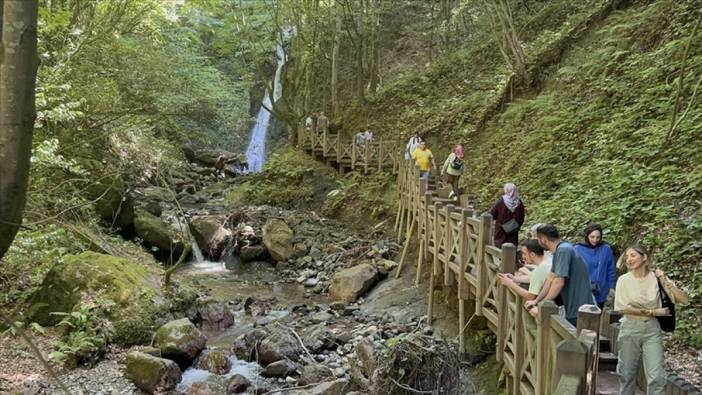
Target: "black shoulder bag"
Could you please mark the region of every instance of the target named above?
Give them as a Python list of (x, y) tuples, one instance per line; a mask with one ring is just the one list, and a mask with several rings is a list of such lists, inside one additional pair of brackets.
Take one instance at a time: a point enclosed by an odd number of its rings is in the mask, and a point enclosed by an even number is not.
[(668, 316), (657, 316), (662, 332), (673, 332), (675, 329), (675, 306), (664, 289), (661, 283), (660, 279), (657, 279), (658, 283), (661, 302), (663, 308), (668, 308), (670, 315)]

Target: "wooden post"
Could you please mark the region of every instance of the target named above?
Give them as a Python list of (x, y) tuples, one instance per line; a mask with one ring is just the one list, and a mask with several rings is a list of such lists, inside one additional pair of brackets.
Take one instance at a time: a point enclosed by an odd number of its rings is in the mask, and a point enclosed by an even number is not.
[(428, 228), (428, 220), (427, 218), (430, 213), (430, 208), (432, 205), (432, 193), (427, 191), (422, 202), (423, 206), (423, 210), (420, 210), (421, 221), (423, 221), (422, 228), (424, 232), (419, 235), (422, 239), (420, 246), (420, 256), (418, 259), (417, 271), (415, 281), (415, 286), (419, 285), (421, 275), (422, 265), (428, 258), (428, 249), (429, 233), (433, 230)]
[(551, 386), (549, 363), (550, 355), (550, 338), (551, 316), (558, 313), (558, 307), (552, 300), (545, 300), (540, 305), (538, 309), (537, 325), (536, 352), (536, 384), (535, 393), (540, 394), (546, 394)]
[[(508, 288), (500, 285), (497, 297), (498, 311), (499, 313), (497, 329), (497, 362), (503, 362), (503, 353), (507, 336), (509, 330), (508, 325), (508, 297), (507, 292), (509, 292)], [(503, 273), (513, 273), (516, 269), (516, 247), (510, 243), (502, 244), (502, 255), (500, 271)]]
[(431, 206), (431, 212), (427, 215), (433, 215), (434, 219), (434, 227), (431, 231), (433, 232), (435, 242), (434, 243), (433, 261), (430, 270), (430, 279), (428, 303), (428, 323), (431, 324), (433, 317), (433, 306), (434, 296), (435, 278), (437, 274), (438, 259), (440, 242), (439, 225), (439, 221), (438, 214), (442, 204), (439, 202)]
[[(588, 349), (584, 343), (576, 339), (569, 339), (559, 343), (557, 347), (554, 379), (553, 383), (554, 393), (570, 394), (575, 395), (584, 395), (584, 385), (587, 373), (587, 359)], [(569, 380), (562, 380), (567, 377), (571, 377), (574, 381), (568, 383)]]
[(365, 141), (364, 144), (364, 150), (365, 154), (364, 163), (364, 174), (368, 174), (368, 170), (370, 158), (370, 141)]
[(446, 220), (444, 229), (445, 239), (445, 254), (444, 254), (446, 258), (444, 264), (444, 286), (451, 286), (451, 275), (452, 271), (449, 264), (451, 260), (451, 253), (453, 246), (453, 242), (452, 221), (451, 214), (454, 210), (455, 206), (452, 204), (448, 204), (444, 211)]
[(460, 309), (461, 301), (468, 299), (469, 295), (463, 293), (465, 282), (465, 275), (467, 267), (468, 253), (468, 232), (467, 223), (472, 214), (472, 210), (466, 209), (460, 209), (461, 217), (459, 239), (459, 267), (460, 267), (458, 279), (458, 285), (459, 311)]
[(326, 129), (326, 127), (322, 132), (322, 158), (324, 159), (326, 155), (327, 151), (327, 147), (328, 143), (327, 138), (328, 140), (328, 133)]
[(602, 314), (602, 312), (597, 305), (583, 305), (578, 309), (577, 318), (577, 327), (576, 336), (580, 337), (583, 330), (587, 330), (592, 331), (594, 339), (593, 353), (588, 355), (592, 357), (591, 364), (588, 364), (589, 369), (591, 367), (592, 372), (590, 380), (587, 386), (588, 392), (593, 395), (596, 393), (597, 383), (597, 373), (599, 365), (599, 355), (600, 333)]
[(352, 172), (355, 168), (355, 164), (357, 155), (357, 146), (355, 142), (356, 141), (352, 139), (351, 146), (352, 144), (351, 155), (351, 166)]
[(337, 163), (339, 167), (343, 169), (342, 158), (343, 158), (343, 154), (341, 133), (340, 132), (337, 136), (337, 142), (336, 147), (337, 153)]
[(406, 257), (411, 240), (412, 235), (414, 232), (416, 221), (413, 221), (411, 226), (406, 236), (404, 243), (405, 243), (395, 277), (399, 278), (401, 272), (402, 266)]
[(580, 336), (582, 330), (590, 330), (594, 332), (599, 332), (600, 320), (601, 314), (601, 310), (595, 305), (583, 305), (578, 309), (577, 318), (577, 327), (576, 336)]
[(490, 228), (492, 220), (492, 216), (486, 212), (480, 218), (480, 222), (478, 238), (477, 255), (477, 260), (476, 264), (477, 270), (476, 305), (476, 315), (482, 316), (482, 306), (484, 299), (484, 294), (487, 289), (487, 269), (485, 258), (484, 256), (486, 247), (489, 243), (490, 237)]
[[(519, 295), (515, 295), (515, 313), (515, 324), (513, 329), (514, 331), (512, 338), (515, 344), (514, 355), (514, 370), (513, 374), (514, 380), (514, 385), (513, 394), (520, 394), (520, 386), (522, 379), (522, 374), (525, 358), (525, 336), (527, 336), (524, 321), (524, 315), (529, 313), (525, 311), (522, 305), (522, 300)], [(502, 286), (506, 291), (511, 293), (512, 291), (503, 286)], [(506, 311), (500, 314), (502, 315), (506, 315)]]

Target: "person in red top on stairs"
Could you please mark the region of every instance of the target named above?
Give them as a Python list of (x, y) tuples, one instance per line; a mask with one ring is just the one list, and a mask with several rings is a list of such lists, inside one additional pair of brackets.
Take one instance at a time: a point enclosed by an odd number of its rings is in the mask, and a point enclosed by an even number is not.
[(495, 221), (494, 238), (494, 245), (499, 248), (505, 243), (511, 243), (518, 246), (518, 233), (525, 219), (525, 210), (517, 188), (513, 183), (507, 183), (504, 187), (504, 193), (494, 205), (491, 210), (492, 217)]

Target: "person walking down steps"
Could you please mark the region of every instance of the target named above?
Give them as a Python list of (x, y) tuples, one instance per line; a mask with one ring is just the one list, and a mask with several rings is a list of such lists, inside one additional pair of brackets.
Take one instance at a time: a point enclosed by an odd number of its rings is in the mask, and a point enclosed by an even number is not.
[(421, 141), (418, 148), (415, 149), (412, 154), (412, 158), (419, 169), (420, 181), (420, 195), (422, 195), (426, 192), (428, 181), (430, 177), (430, 170), (432, 169), (436, 170), (437, 167), (432, 153), (427, 146), (425, 141)]
[(517, 188), (514, 183), (507, 183), (504, 187), (504, 193), (494, 205), (491, 210), (491, 215), (495, 221), (494, 240), (494, 245), (499, 248), (505, 243), (511, 243), (516, 246), (519, 245), (518, 240), (518, 233), (525, 219), (525, 210)]
[(460, 178), (464, 171), (464, 150), (462, 144), (458, 144), (454, 147), (454, 151), (448, 156), (443, 165), (440, 174), (442, 177), (446, 173), (446, 180), (452, 186), (452, 190), (448, 197), (452, 198), (459, 195), (458, 183)]
[(405, 153), (405, 160), (409, 160), (412, 159), (412, 155), (414, 151), (414, 150), (418, 148), (420, 143), (422, 140), (418, 132), (415, 132), (410, 138), (406, 146)]
[(622, 315), (618, 341), (618, 356), (617, 373), (620, 385), (620, 395), (634, 395), (637, 387), (637, 378), (641, 364), (645, 373), (648, 395), (665, 395), (666, 378), (662, 331), (674, 331), (675, 319), (673, 313), (674, 304), (688, 304), (688, 295), (674, 285), (660, 269), (652, 270), (648, 253), (644, 247), (634, 244), (620, 257), (620, 261), (625, 260), (628, 272), (617, 279), (615, 295), (614, 309)]

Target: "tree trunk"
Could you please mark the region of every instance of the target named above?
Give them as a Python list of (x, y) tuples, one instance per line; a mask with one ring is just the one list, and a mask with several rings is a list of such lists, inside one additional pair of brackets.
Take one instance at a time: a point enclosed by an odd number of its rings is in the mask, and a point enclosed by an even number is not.
[(335, 9), (335, 19), (336, 19), (332, 52), (331, 67), (331, 115), (332, 119), (336, 119), (339, 114), (338, 85), (339, 51), (340, 46), (341, 24), (341, 14)]
[(38, 65), (37, 48), (37, 24), (38, 2), (34, 0), (0, 0), (2, 11), (2, 32), (0, 36), (2, 43), (2, 53), (0, 60), (0, 258), (6, 253), (19, 228), (25, 204), (32, 144), (33, 125), (35, 118), (35, 93), (36, 73)]

